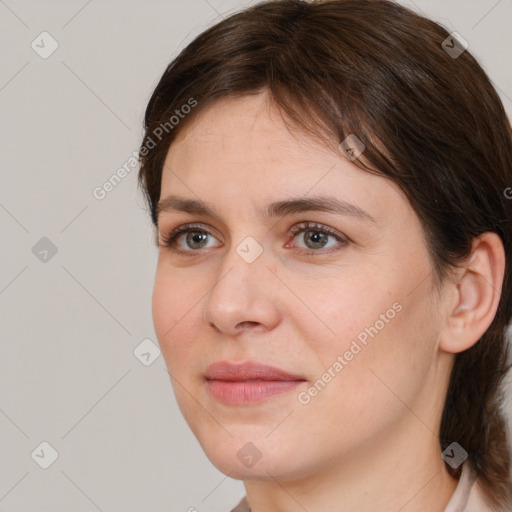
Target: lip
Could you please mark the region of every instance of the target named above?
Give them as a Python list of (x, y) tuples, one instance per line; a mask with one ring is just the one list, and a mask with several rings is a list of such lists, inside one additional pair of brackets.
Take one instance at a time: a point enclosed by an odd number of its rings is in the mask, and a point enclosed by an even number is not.
[(306, 380), (303, 376), (292, 374), (274, 366), (252, 362), (238, 363), (233, 363), (226, 361), (220, 361), (212, 364), (208, 367), (205, 373), (206, 379), (211, 380), (238, 381), (256, 380), (269, 381), (289, 381)]
[(209, 390), (215, 399), (227, 405), (247, 405), (261, 402), (275, 396), (291, 390), (306, 381), (304, 377), (294, 374), (273, 366), (251, 362), (241, 363), (232, 363), (225, 361), (221, 361), (212, 364), (206, 369), (205, 376)]

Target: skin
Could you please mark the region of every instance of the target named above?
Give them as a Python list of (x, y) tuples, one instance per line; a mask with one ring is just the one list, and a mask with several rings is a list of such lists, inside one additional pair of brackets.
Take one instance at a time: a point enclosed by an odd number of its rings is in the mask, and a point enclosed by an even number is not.
[[(182, 224), (195, 223), (209, 232), (205, 248), (181, 235), (178, 247), (194, 255), (181, 255), (161, 244), (153, 294), (153, 322), (181, 412), (212, 464), (230, 477), (243, 480), (252, 512), (320, 510), (353, 511), (443, 511), (458, 483), (446, 471), (437, 435), (454, 354), (470, 347), (487, 328), (496, 312), (505, 258), (498, 238), (489, 233), (475, 242), (471, 271), (463, 267), (437, 291), (433, 285), (432, 267), (418, 218), (405, 196), (392, 181), (361, 171), (348, 159), (284, 124), (280, 115), (263, 94), (220, 100), (204, 110), (180, 133), (170, 148), (163, 169), (161, 199), (172, 194), (210, 202), (218, 215), (213, 217), (174, 211), (161, 212), (157, 223), (160, 239)], [(210, 393), (203, 375), (208, 365), (218, 361), (262, 362), (302, 376), (307, 380), (295, 389), (254, 405), (236, 407), (220, 404)], [(358, 206), (374, 217), (374, 223), (335, 213), (312, 211), (271, 218), (260, 217), (255, 209), (278, 199), (330, 195)], [(308, 404), (301, 404), (296, 397), (314, 384), (364, 329), (374, 325), (396, 302), (402, 307), (355, 356)], [(329, 234), (326, 248), (316, 248), (305, 231), (290, 236), (289, 229), (307, 220), (333, 229), (350, 240), (344, 244)], [(256, 239), (264, 252), (249, 264), (235, 250), (248, 235)], [(255, 444), (262, 457), (253, 467), (246, 467), (236, 454), (248, 442)]]

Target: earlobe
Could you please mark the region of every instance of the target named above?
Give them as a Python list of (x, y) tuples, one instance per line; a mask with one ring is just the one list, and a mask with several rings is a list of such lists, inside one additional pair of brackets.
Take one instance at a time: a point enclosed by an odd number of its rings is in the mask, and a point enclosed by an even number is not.
[(505, 256), (502, 241), (496, 233), (487, 232), (474, 239), (472, 246), (472, 252), (468, 259), (468, 263), (461, 268), (456, 286), (456, 298), (455, 305), (451, 302), (446, 311), (446, 321), (440, 337), (440, 349), (450, 353), (458, 353), (468, 349), (476, 343), (490, 326), (496, 314), (501, 294), (505, 268)]

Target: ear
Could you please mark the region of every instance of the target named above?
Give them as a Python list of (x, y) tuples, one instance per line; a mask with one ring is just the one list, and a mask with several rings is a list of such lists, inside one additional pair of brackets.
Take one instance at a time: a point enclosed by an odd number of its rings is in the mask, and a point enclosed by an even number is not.
[(487, 330), (495, 316), (501, 295), (505, 268), (505, 253), (502, 241), (496, 233), (486, 232), (475, 238), (472, 244), (472, 251), (465, 264), (455, 272), (456, 278), (449, 281), (447, 293), (449, 297), (446, 301), (446, 319), (440, 334), (439, 347), (443, 350), (450, 353), (459, 353), (473, 346)]

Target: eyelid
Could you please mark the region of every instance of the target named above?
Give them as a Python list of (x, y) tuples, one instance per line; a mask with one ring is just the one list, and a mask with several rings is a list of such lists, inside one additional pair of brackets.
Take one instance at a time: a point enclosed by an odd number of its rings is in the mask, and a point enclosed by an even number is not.
[[(199, 255), (205, 252), (205, 249), (191, 250), (176, 249), (179, 236), (194, 230), (200, 231), (216, 238), (211, 232), (216, 230), (202, 223), (188, 223), (180, 225), (175, 228), (168, 234), (164, 235), (160, 232), (159, 246), (167, 247), (177, 253), (188, 255)], [(353, 241), (350, 238), (342, 233), (326, 225), (311, 221), (302, 221), (293, 225), (287, 232), (287, 236), (294, 238), (301, 233), (309, 231), (316, 231), (324, 233), (335, 238), (342, 247)], [(319, 254), (326, 254), (338, 249), (330, 248), (326, 250), (318, 249), (320, 250), (299, 248), (303, 253), (308, 255)]]
[[(189, 231), (195, 231), (193, 230), (201, 231), (213, 236), (211, 231), (216, 231), (208, 226), (202, 223), (185, 223), (187, 224), (182, 224), (173, 229), (168, 233), (162, 233), (163, 230), (159, 232), (160, 245), (166, 246), (174, 240), (175, 242), (179, 235), (186, 233)], [(186, 251), (189, 252), (200, 252), (198, 251)]]
[(316, 231), (323, 232), (341, 240), (350, 240), (347, 236), (335, 229), (323, 224), (311, 221), (305, 221), (294, 224), (289, 230), (287, 234), (295, 236), (300, 233), (306, 231)]

